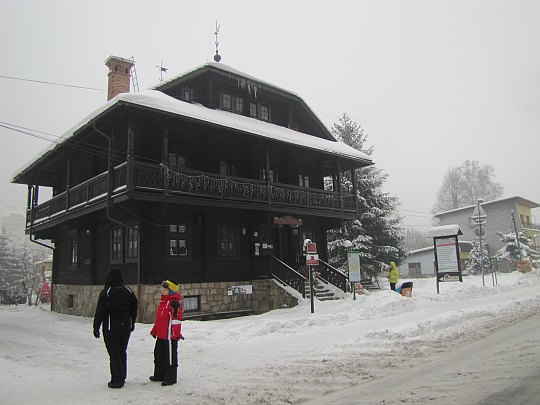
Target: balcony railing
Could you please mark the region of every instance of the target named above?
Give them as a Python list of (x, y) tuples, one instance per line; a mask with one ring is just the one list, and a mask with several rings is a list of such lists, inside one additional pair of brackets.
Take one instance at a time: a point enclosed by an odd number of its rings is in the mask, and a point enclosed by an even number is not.
[[(132, 179), (128, 179), (128, 169), (126, 162), (114, 168), (113, 183), (113, 196), (128, 191), (128, 180), (134, 191), (165, 194), (169, 196), (186, 196), (229, 201), (246, 202), (268, 206), (285, 206), (318, 211), (355, 213), (356, 208), (353, 194), (343, 194), (311, 188), (306, 188), (280, 183), (267, 184), (259, 180), (225, 176), (183, 168), (178, 171), (169, 170), (166, 166), (139, 162), (134, 162)], [(35, 207), (33, 211), (33, 223), (38, 224), (60, 215), (83, 208), (105, 199), (107, 192), (107, 171), (54, 197), (50, 200)], [(30, 210), (27, 216), (27, 228), (32, 218)]]

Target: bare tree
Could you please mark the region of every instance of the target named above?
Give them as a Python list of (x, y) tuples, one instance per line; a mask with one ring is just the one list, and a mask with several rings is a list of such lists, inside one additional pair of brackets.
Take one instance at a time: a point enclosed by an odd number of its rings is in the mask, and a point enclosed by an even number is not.
[(437, 199), (432, 212), (441, 212), (459, 208), (466, 206), (475, 204), (478, 198), (488, 201), (500, 198), (503, 194), (503, 187), (498, 183), (494, 181), (495, 175), (493, 166), (489, 165), (485, 165), (481, 166), (479, 162), (475, 160), (466, 160), (462, 165), (449, 168), (444, 175), (442, 184), (437, 194)]
[(420, 249), (426, 247), (432, 246), (432, 241), (426, 237), (428, 235), (417, 228), (413, 227), (409, 227), (406, 229), (405, 242), (405, 246), (407, 251), (409, 252), (413, 250)]

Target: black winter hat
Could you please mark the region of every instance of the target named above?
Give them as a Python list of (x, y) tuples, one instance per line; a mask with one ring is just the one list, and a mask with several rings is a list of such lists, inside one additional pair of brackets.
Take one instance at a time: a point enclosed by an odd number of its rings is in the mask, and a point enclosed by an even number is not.
[(123, 280), (121, 270), (117, 268), (113, 268), (108, 275), (106, 280), (105, 283), (106, 286), (118, 285), (122, 285), (123, 284)]

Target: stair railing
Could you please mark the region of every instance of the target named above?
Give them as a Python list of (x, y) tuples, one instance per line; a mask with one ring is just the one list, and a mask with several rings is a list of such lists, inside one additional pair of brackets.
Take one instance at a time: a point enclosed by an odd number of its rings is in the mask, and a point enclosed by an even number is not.
[(301, 293), (303, 298), (305, 298), (305, 283), (308, 279), (291, 267), (274, 256), (269, 256), (270, 272), (271, 276), (284, 284), (288, 285), (296, 290)]
[(319, 277), (325, 281), (335, 286), (345, 292), (347, 292), (349, 283), (348, 276), (329, 264), (319, 259), (319, 265), (318, 267)]

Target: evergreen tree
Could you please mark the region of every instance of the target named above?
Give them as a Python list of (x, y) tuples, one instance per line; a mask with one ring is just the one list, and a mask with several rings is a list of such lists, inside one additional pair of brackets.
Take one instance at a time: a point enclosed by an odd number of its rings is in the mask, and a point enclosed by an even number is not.
[[(400, 228), (401, 218), (396, 216), (396, 209), (398, 205), (398, 199), (381, 190), (388, 176), (380, 169), (373, 165), (356, 170), (356, 185), (358, 205), (358, 219), (351, 221), (345, 222), (342, 228), (329, 231), (328, 237), (329, 259), (331, 264), (339, 268), (345, 268), (347, 258), (346, 253), (347, 247), (360, 251), (361, 266), (363, 273), (369, 276), (378, 274), (385, 268), (384, 264), (393, 261), (399, 264), (406, 255), (404, 247), (404, 239)], [(337, 139), (358, 150), (371, 155), (374, 147), (366, 147), (367, 136), (362, 128), (346, 114), (342, 115), (332, 128), (332, 132)], [(353, 185), (349, 173), (342, 175), (342, 187), (345, 192), (353, 193)]]
[(472, 248), (470, 253), (469, 258), (466, 263), (466, 270), (471, 274), (478, 274), (482, 272), (482, 263), (485, 271), (490, 268), (489, 254), (485, 243), (480, 244), (480, 241), (472, 241)]
[(515, 232), (510, 232), (505, 234), (500, 232), (496, 232), (500, 237), (501, 242), (506, 244), (497, 252), (496, 257), (503, 260), (509, 261), (514, 263), (518, 260), (531, 260), (536, 263), (540, 257), (540, 253), (532, 248), (532, 240), (527, 237), (523, 232), (518, 232), (518, 234), (520, 249), (518, 249), (517, 239)]
[(16, 259), (14, 250), (10, 248), (10, 242), (8, 234), (4, 227), (0, 236), (0, 289), (7, 290), (11, 292), (20, 287), (22, 279), (21, 272)]

